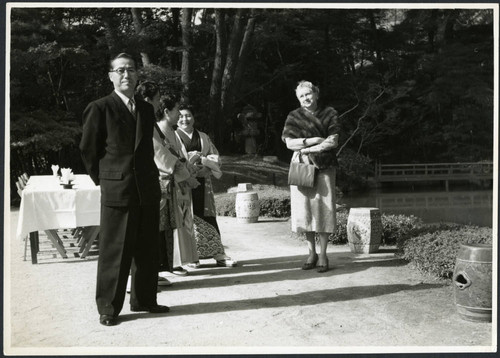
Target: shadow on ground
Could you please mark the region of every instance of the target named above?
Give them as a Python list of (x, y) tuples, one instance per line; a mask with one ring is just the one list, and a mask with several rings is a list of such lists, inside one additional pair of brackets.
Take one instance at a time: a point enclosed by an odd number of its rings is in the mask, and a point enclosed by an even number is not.
[(238, 284), (250, 284), (283, 281), (286, 280), (301, 280), (316, 277), (323, 277), (336, 276), (354, 273), (375, 267), (397, 267), (406, 265), (405, 261), (393, 257), (389, 258), (359, 258), (343, 253), (329, 253), (330, 269), (327, 273), (319, 274), (314, 270), (300, 270), (306, 256), (301, 255), (278, 257), (243, 261), (239, 261), (238, 266), (231, 268), (224, 268), (213, 266), (190, 271), (189, 276), (189, 280), (175, 282), (175, 284), (164, 289), (167, 291), (180, 290), (195, 288), (218, 287), (231, 286)]
[[(168, 316), (187, 315), (213, 313), (243, 310), (249, 310), (265, 308), (274, 308), (296, 306), (308, 306), (326, 303), (365, 299), (391, 294), (402, 291), (418, 291), (422, 290), (442, 288), (443, 284), (419, 284), (415, 285), (401, 284), (392, 284), (388, 285), (355, 286), (303, 292), (297, 294), (285, 295), (277, 295), (274, 297), (269, 297), (249, 299), (234, 301), (210, 302), (182, 305), (176, 305), (168, 314)], [(120, 316), (120, 321), (129, 321), (141, 318), (150, 319), (163, 316), (161, 315), (156, 316), (147, 314), (127, 314)]]

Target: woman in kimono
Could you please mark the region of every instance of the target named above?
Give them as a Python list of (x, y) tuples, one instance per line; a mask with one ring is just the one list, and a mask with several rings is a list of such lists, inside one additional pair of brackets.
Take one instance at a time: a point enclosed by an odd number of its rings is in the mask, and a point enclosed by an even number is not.
[[(187, 106), (181, 106), (177, 132), (183, 144), (184, 149), (187, 153), (190, 162), (198, 167), (197, 178), (201, 185), (192, 190), (194, 221), (194, 231), (199, 259), (215, 258), (217, 266), (230, 267), (236, 266), (238, 263), (226, 255), (221, 241), (220, 232), (216, 218), (216, 212), (214, 195), (212, 187), (211, 176), (219, 179), (222, 175), (218, 150), (214, 145), (207, 134), (194, 129), (194, 115), (191, 107)], [(189, 266), (194, 267), (199, 267), (199, 261), (196, 260)]]
[[(294, 151), (291, 161), (296, 162), (301, 160), (305, 163), (312, 164), (318, 168), (314, 188), (290, 185), (291, 199), (291, 214), (292, 232), (305, 233), (309, 251), (309, 255), (302, 267), (305, 271), (315, 268), (321, 273), (328, 271), (329, 265), (327, 254), (328, 236), (336, 230), (335, 178), (337, 162), (335, 149), (338, 145), (338, 131), (337, 112), (331, 107), (318, 105), (319, 89), (310, 82), (306, 81), (300, 81), (296, 89), (296, 95), (301, 107), (290, 112), (285, 122), (282, 137), (288, 149)], [(316, 233), (319, 237), (320, 249), (319, 256), (316, 252), (315, 243)]]
[(164, 233), (167, 244), (167, 257), (162, 261), (164, 270), (180, 275), (184, 275), (188, 272), (180, 266), (199, 260), (193, 232), (193, 217), (192, 210), (191, 189), (200, 185), (196, 178), (196, 167), (187, 163), (187, 155), (174, 129), (179, 117), (179, 104), (177, 98), (171, 95), (167, 95), (160, 98), (158, 108), (158, 117), (153, 136), (155, 155), (154, 159), (160, 173), (160, 182), (162, 190), (166, 198), (160, 212), (160, 234)]

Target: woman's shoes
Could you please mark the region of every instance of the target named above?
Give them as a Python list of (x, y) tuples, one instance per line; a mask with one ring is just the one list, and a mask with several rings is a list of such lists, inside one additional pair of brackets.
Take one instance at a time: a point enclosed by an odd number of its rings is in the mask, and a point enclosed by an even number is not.
[(237, 266), (237, 261), (226, 258), (228, 259), (224, 259), (216, 260), (216, 265), (220, 267), (233, 267)]
[(317, 266), (316, 265), (316, 264), (318, 260), (318, 255), (315, 255), (315, 256), (312, 262), (307, 262), (307, 261), (303, 264), (302, 269), (303, 270), (310, 270)]
[(201, 265), (199, 261), (191, 263), (190, 262), (187, 266), (191, 268), (197, 269), (201, 267)]
[(323, 273), (328, 271), (329, 269), (329, 264), (328, 260), (326, 260), (326, 264), (322, 265), (317, 265), (317, 272), (319, 273)]
[(188, 273), (189, 272), (182, 267), (180, 266), (178, 267), (174, 267), (172, 271), (173, 274), (180, 276), (186, 276)]

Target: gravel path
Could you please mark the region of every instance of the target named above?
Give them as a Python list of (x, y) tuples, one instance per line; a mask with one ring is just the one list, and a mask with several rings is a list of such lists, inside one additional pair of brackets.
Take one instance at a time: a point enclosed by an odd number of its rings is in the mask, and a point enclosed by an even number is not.
[(201, 269), (191, 269), (187, 277), (169, 277), (175, 284), (158, 292), (158, 303), (171, 306), (171, 313), (159, 315), (130, 312), (127, 298), (117, 326), (105, 327), (99, 324), (94, 298), (97, 260), (94, 254), (85, 259), (40, 257), (38, 266), (23, 260), (24, 242), (15, 239), (17, 212), (13, 211), (5, 229), (10, 230), (10, 240), (5, 240), (4, 327), (4, 352), (10, 354), (92, 354), (213, 353), (398, 352), (464, 352), (491, 351), (496, 345), (496, 324), (466, 322), (456, 315), (452, 286), (423, 276), (395, 258), (392, 248), (381, 248), (379, 253), (368, 255), (355, 255), (345, 246), (329, 246), (329, 259), (333, 269), (324, 274), (300, 270), (307, 249), (305, 243), (289, 237), (289, 221), (264, 219), (254, 224), (238, 224), (235, 218), (222, 217), (218, 219), (227, 253), (241, 264), (235, 268), (217, 268), (214, 260), (203, 260)]

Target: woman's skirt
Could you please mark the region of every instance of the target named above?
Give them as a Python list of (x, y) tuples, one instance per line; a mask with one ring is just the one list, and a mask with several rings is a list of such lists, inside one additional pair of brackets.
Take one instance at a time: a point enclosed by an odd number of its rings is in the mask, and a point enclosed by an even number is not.
[(315, 187), (311, 188), (301, 187), (290, 185), (291, 199), (291, 221), (292, 231), (300, 233), (304, 232), (333, 233), (336, 228), (336, 203), (335, 178), (336, 172), (335, 167), (323, 170), (319, 170), (317, 174)]
[(204, 259), (225, 256), (225, 253), (223, 245), (221, 241), (221, 237), (217, 229), (213, 225), (206, 221), (202, 218), (195, 215), (194, 218), (194, 234), (197, 247), (197, 251), (199, 258)]

